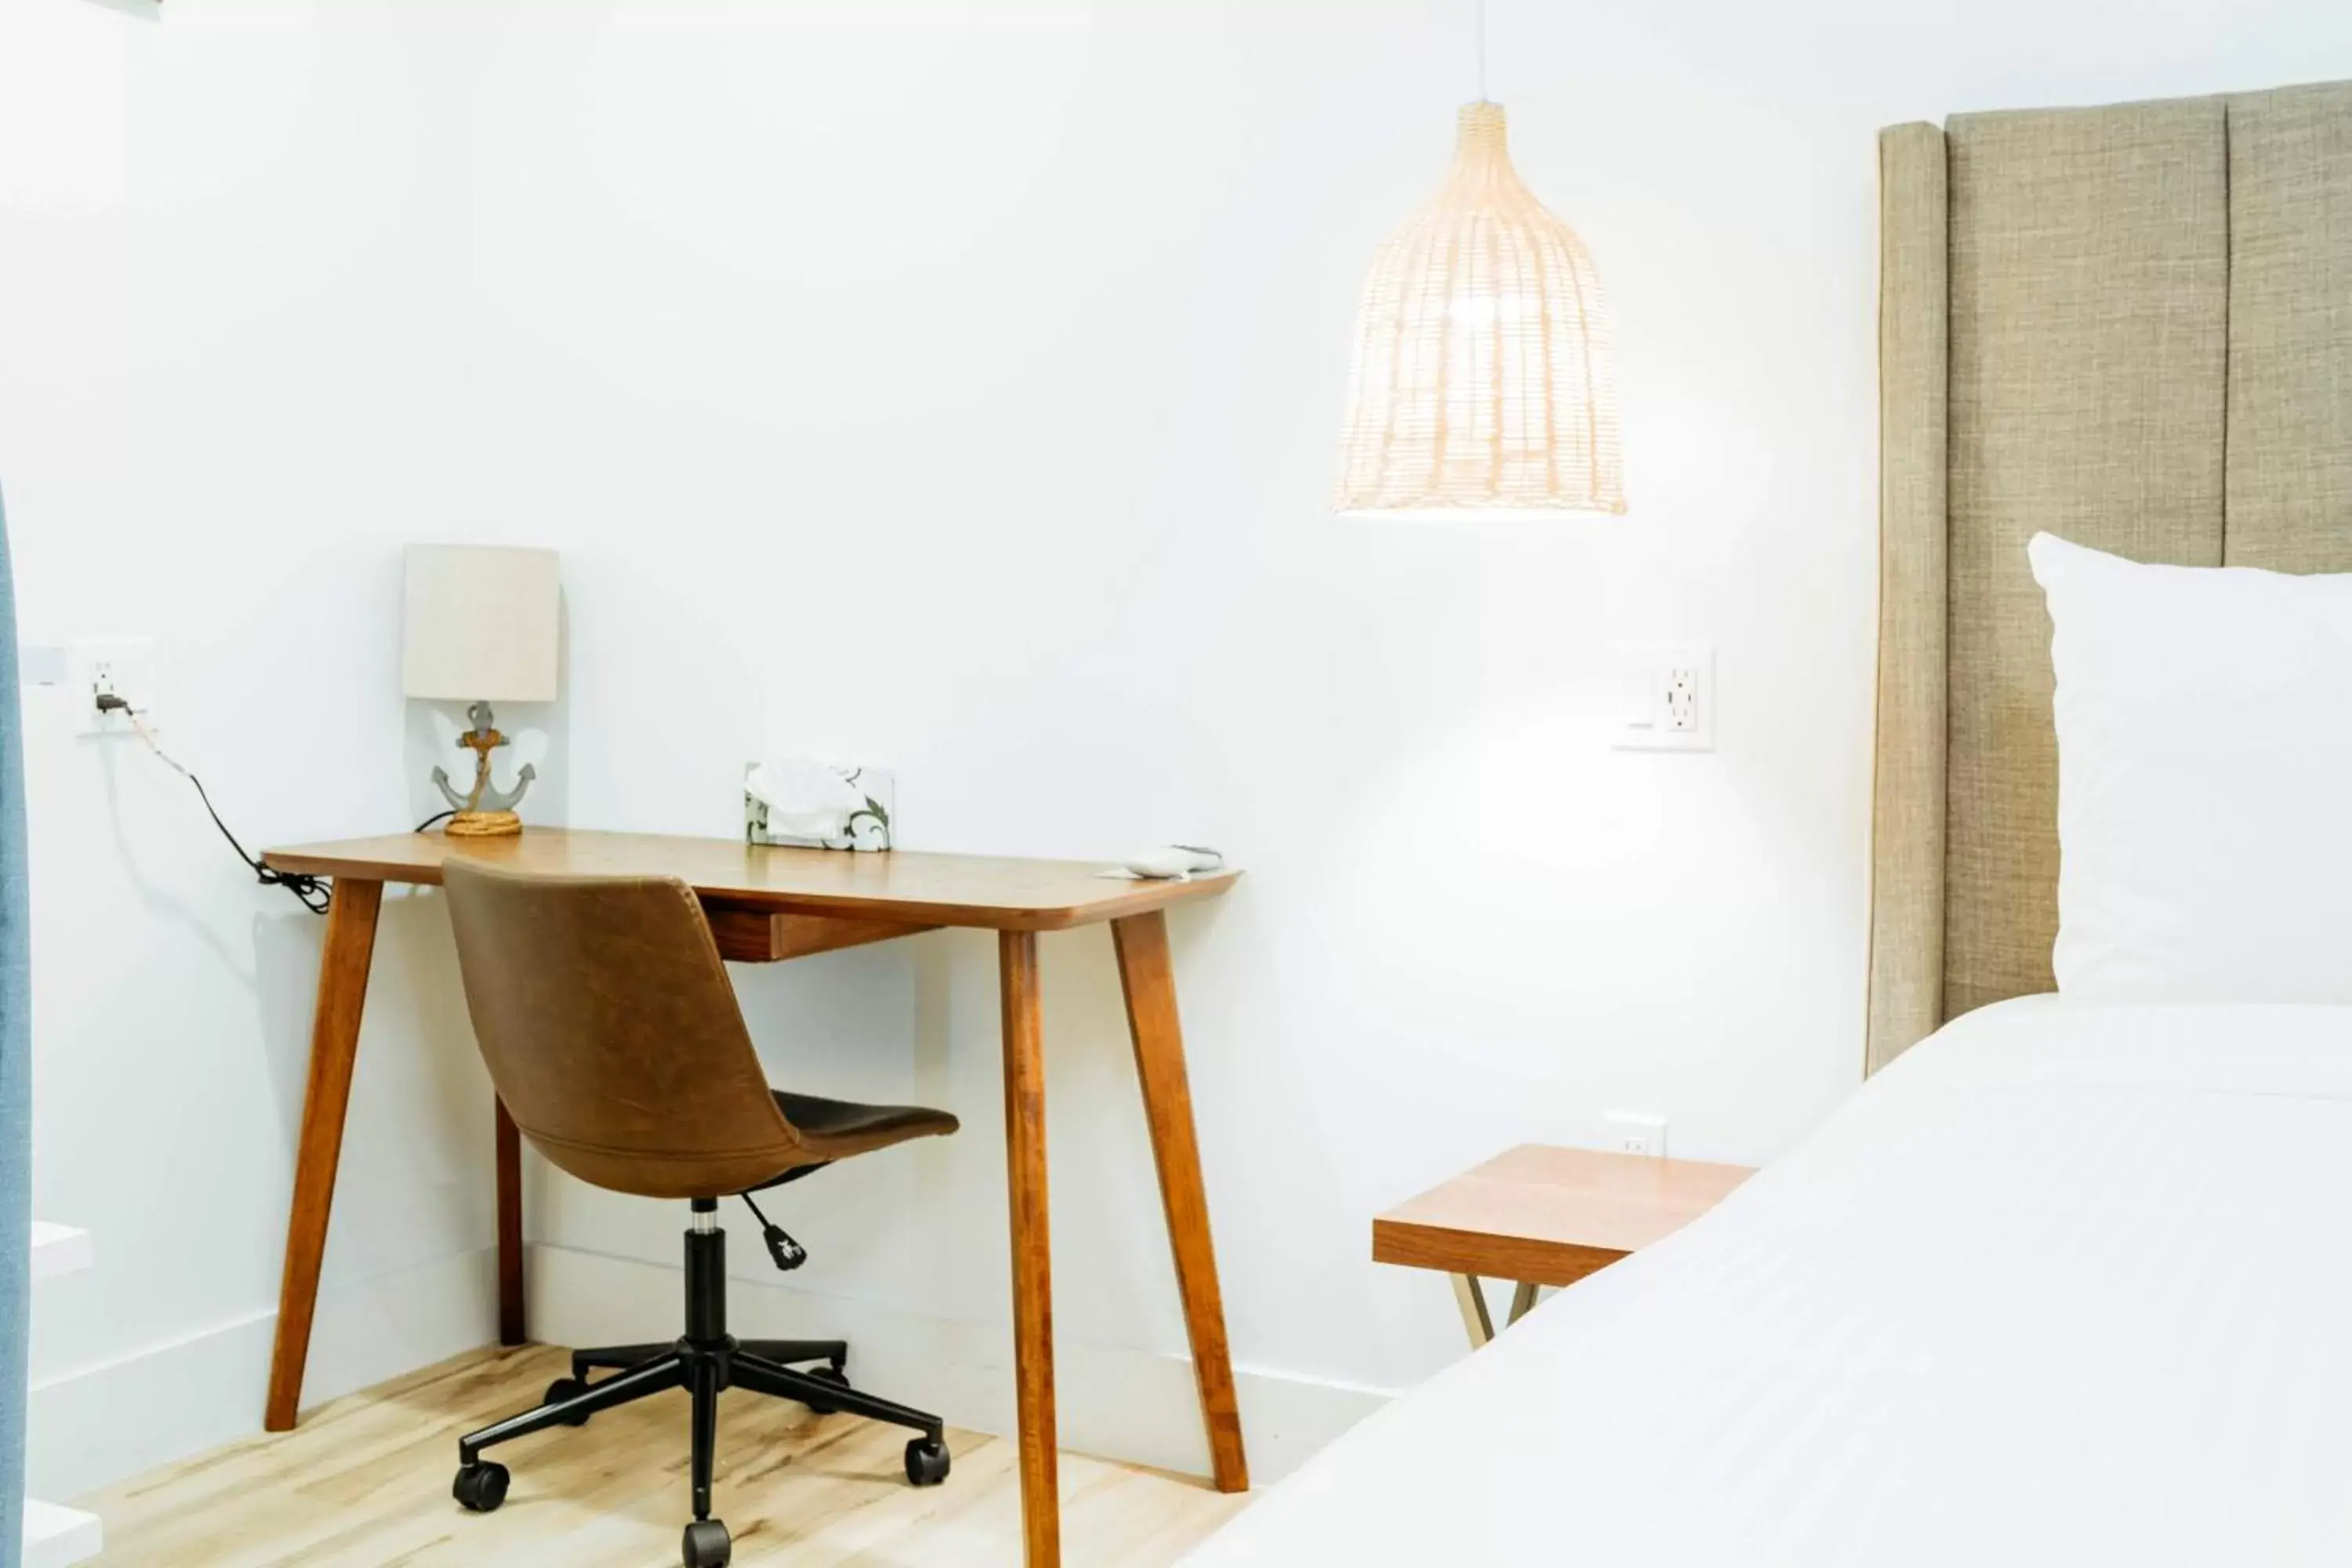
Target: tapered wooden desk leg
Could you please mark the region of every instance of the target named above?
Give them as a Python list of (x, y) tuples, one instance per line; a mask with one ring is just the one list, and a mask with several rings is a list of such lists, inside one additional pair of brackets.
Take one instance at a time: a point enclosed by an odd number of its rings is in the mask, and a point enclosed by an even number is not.
[(1011, 1217), (1017, 1426), (1027, 1568), (1058, 1568), (1060, 1558), (1044, 1069), (1036, 939), (1033, 932), (1000, 932), (1000, 960)]
[(494, 1096), (496, 1129), (497, 1215), (499, 1261), (499, 1334), (502, 1346), (518, 1346), (526, 1342), (520, 1144), (519, 1131), (502, 1101)]
[(1243, 1492), (1250, 1485), (1192, 1111), (1164, 913), (1156, 910), (1111, 922), (1210, 1450), (1214, 1483), (1222, 1492)]
[(382, 881), (336, 878), (323, 945), (269, 1384), (265, 1409), (265, 1429), (282, 1432), (294, 1426), (307, 1356), (383, 889)]

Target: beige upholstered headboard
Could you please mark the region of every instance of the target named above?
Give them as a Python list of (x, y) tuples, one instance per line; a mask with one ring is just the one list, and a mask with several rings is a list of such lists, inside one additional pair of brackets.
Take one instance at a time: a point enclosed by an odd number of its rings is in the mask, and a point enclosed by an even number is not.
[(1882, 132), (1881, 595), (1867, 1067), (1874, 1071), (1951, 1016), (1995, 1000), (2050, 989), (2058, 856), (2049, 625), (2022, 547), (2037, 529), (2145, 561), (2352, 571), (2352, 82), (2103, 108), (1972, 114)]

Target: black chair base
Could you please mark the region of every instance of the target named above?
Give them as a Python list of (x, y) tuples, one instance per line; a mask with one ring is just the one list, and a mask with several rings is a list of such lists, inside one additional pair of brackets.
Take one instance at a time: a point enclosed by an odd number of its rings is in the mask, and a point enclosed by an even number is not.
[[(949, 1475), (950, 1458), (940, 1417), (852, 1388), (845, 1373), (848, 1345), (841, 1341), (738, 1341), (726, 1331), (724, 1234), (709, 1220), (716, 1203), (696, 1200), (697, 1226), (686, 1236), (687, 1333), (675, 1342), (575, 1351), (572, 1376), (553, 1383), (541, 1405), (461, 1437), (453, 1496), (468, 1510), (488, 1513), (503, 1503), (510, 1479), (507, 1468), (481, 1457), (492, 1446), (560, 1426), (579, 1426), (599, 1413), (670, 1390), (687, 1388), (692, 1398), (692, 1510), (681, 1548), (685, 1568), (725, 1568), (732, 1544), (723, 1522), (710, 1517), (719, 1393), (736, 1387), (803, 1404), (819, 1415), (845, 1412), (914, 1429), (924, 1434), (907, 1444), (904, 1470), (911, 1485), (937, 1485)], [(592, 1382), (590, 1374), (600, 1370), (612, 1374)]]

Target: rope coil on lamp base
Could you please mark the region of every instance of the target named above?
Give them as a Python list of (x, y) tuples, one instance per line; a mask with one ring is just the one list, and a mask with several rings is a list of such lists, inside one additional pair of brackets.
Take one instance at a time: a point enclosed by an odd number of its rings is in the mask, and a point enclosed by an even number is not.
[(1455, 157), (1437, 195), (1376, 252), (1359, 309), (1350, 395), (1341, 436), (1334, 510), (1352, 514), (1475, 517), (1532, 512), (1625, 512), (1611, 313), (1596, 266), (1577, 234), (1539, 203), (1509, 162), (1503, 107), (1482, 99), (1461, 109)]
[(453, 815), (443, 824), (444, 834), (450, 837), (489, 837), (516, 836), (522, 832), (522, 824), (519, 815), (511, 811), (494, 812), (459, 812)]

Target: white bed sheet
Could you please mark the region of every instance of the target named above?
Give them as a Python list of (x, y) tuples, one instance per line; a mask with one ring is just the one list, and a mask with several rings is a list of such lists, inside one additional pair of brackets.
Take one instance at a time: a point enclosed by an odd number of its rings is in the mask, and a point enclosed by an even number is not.
[(2087, 1006), (2036, 996), (1969, 1014), (1879, 1074), (1816, 1134), (1686, 1230), (1559, 1294), (1495, 1342), (1368, 1420), (1266, 1495), (1185, 1562), (1193, 1568), (1524, 1562), (1689, 1566), (2352, 1564), (2352, 1006)]

